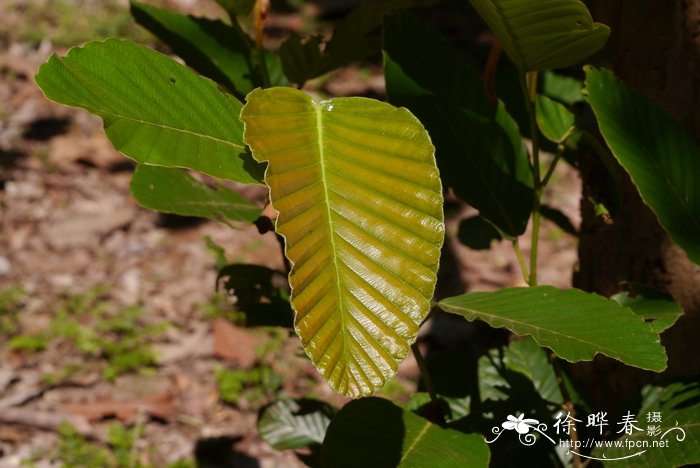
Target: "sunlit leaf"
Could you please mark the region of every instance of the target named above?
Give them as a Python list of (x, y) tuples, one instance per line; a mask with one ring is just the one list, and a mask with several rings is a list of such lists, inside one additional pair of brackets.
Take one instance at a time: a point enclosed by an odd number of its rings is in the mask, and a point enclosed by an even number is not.
[(685, 250), (691, 261), (700, 264), (700, 149), (692, 137), (661, 108), (647, 97), (631, 90), (616, 78), (611, 71), (586, 67), (586, 82), (587, 98), (598, 120), (600, 130), (614, 155), (629, 174), (641, 197), (656, 215), (661, 225), (668, 233), (673, 241)]
[(213, 82), (196, 74), (184, 66), (155, 51), (128, 41), (111, 39), (103, 42), (91, 42), (82, 47), (71, 49), (65, 57), (54, 55), (40, 69), (35, 80), (49, 99), (69, 106), (83, 108), (103, 119), (105, 132), (115, 148), (136, 161), (151, 165), (189, 168), (220, 178), (249, 183), (258, 181), (263, 167), (251, 159), (242, 140), (242, 125), (238, 119), (241, 103), (233, 97), (222, 93)]
[(550, 348), (560, 357), (571, 362), (591, 360), (599, 353), (621, 361), (626, 364), (648, 370), (661, 371), (666, 368), (666, 354), (659, 337), (644, 320), (629, 309), (595, 294), (587, 293), (576, 289), (560, 290), (547, 285), (528, 288), (508, 288), (493, 292), (475, 292), (442, 300), (437, 304), (443, 310), (463, 316), (468, 320), (482, 320), (497, 328), (506, 328), (519, 335), (531, 335), (539, 346)]
[(602, 48), (611, 32), (608, 27), (602, 24), (593, 22), (590, 14), (585, 5), (577, 0), (469, 0), (498, 38), (504, 51), (521, 71), (533, 71), (566, 67), (577, 63)]
[(479, 434), (465, 434), (455, 430), (445, 429), (424, 419), (410, 411), (401, 408), (384, 399), (373, 397), (363, 399), (349, 403), (334, 417), (328, 429), (321, 453), (322, 466), (342, 468), (347, 467), (394, 467), (419, 468), (438, 465), (442, 468), (461, 467), (489, 467), (489, 451), (483, 436)]
[(292, 305), (296, 312), (295, 328), (307, 353), (324, 377), (336, 391), (354, 397), (369, 395), (386, 383), (406, 356), (421, 323), (429, 312), (444, 233), (441, 186), (434, 158), (434, 149), (425, 130), (418, 120), (406, 110), (366, 98), (339, 98), (317, 103), (301, 91), (287, 88), (252, 91), (241, 114), (245, 127), (245, 140), (257, 161), (269, 163), (264, 182), (270, 187), (272, 206), (280, 212), (275, 228), (286, 239), (286, 254), (293, 265), (289, 280), (292, 287)]

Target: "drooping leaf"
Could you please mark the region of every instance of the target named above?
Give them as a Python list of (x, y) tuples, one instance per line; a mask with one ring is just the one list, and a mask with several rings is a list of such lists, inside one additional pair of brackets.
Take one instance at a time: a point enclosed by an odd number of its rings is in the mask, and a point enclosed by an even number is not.
[(536, 103), (536, 118), (538, 126), (543, 135), (549, 140), (555, 143), (561, 143), (569, 133), (573, 130), (575, 122), (575, 115), (562, 104), (543, 95), (538, 95)]
[[(389, 100), (394, 104), (407, 107), (423, 121), (437, 147), (436, 154), (443, 178), (458, 196), (479, 210), (480, 214), (507, 235), (515, 237), (524, 232), (533, 204), (532, 176), (528, 164), (528, 157), (517, 126), (507, 113), (503, 104), (495, 106), (488, 102), (483, 91), (483, 83), (453, 50), (447, 42), (414, 17), (407, 14), (393, 15), (385, 20), (385, 73)], [(414, 50), (430, 51), (419, 56)]]
[(263, 408), (260, 413), (258, 424), (258, 433), (263, 440), (277, 450), (299, 449), (323, 443), (327, 428), (337, 409), (319, 400), (303, 399), (286, 399), (277, 401)]
[(632, 296), (629, 292), (618, 293), (611, 297), (611, 299), (630, 309), (637, 314), (642, 316), (648, 322), (650, 322), (652, 327), (655, 332), (660, 333), (668, 329), (679, 319), (683, 312), (679, 304), (675, 302), (671, 296), (667, 294), (647, 288), (634, 288)]
[(553, 99), (568, 105), (572, 105), (584, 100), (583, 93), (583, 84), (580, 80), (567, 76), (558, 74), (550, 70), (548, 70), (542, 73), (541, 86), (541, 93)]
[(232, 221), (245, 221), (252, 222), (260, 216), (261, 212), (260, 208), (234, 191), (222, 186), (211, 188), (189, 175), (182, 169), (140, 165), (135, 172), (131, 181), (130, 188), (131, 192), (140, 205), (146, 208), (157, 211), (185, 216), (195, 216), (222, 222), (228, 224)]
[(296, 312), (295, 328), (305, 350), (324, 377), (336, 391), (354, 397), (368, 395), (382, 386), (396, 371), (398, 365), (407, 355), (410, 344), (415, 340), (419, 325), (428, 313), (436, 279), (436, 271), (444, 235), (441, 185), (429, 137), (419, 121), (406, 110), (366, 98), (339, 98), (317, 103), (301, 91), (287, 88), (252, 91), (240, 115), (245, 127), (245, 140), (257, 161), (270, 163), (264, 178), (271, 191), (271, 203), (279, 212), (275, 229), (286, 238), (286, 254), (293, 265), (290, 275), (292, 305)]
[(262, 326), (272, 326), (292, 328), (293, 315), (288, 298), (288, 292), (284, 290), (285, 277), (282, 273), (260, 265), (244, 264), (229, 264), (219, 270), (217, 278), (217, 284), (223, 281), (223, 285), (229, 294), (236, 297), (236, 309), (245, 315), (245, 325), (249, 327)]
[(251, 58), (252, 42), (235, 22), (232, 27), (220, 21), (182, 15), (172, 10), (159, 8), (131, 0), (131, 14), (138, 23), (160, 39), (195, 70), (219, 83), (241, 99), (254, 88), (262, 85), (258, 72), (252, 65)]
[[(662, 466), (671, 468), (686, 466), (697, 466), (700, 462), (700, 389), (697, 383), (674, 383), (665, 388), (648, 387), (643, 390), (644, 398), (642, 407), (635, 415), (638, 422), (635, 426), (640, 427), (641, 431), (633, 430), (633, 434), (625, 435), (616, 440), (622, 443), (621, 448), (616, 446), (596, 448), (591, 455), (597, 458), (609, 460), (604, 462), (604, 466), (631, 468), (642, 466), (651, 467)], [(647, 415), (657, 413), (661, 420), (660, 422), (647, 422)], [(659, 427), (654, 436), (650, 435), (648, 426)], [(664, 443), (660, 446), (653, 446), (654, 441)], [(629, 447), (640, 447), (646, 443), (648, 447), (638, 448), (626, 448)], [(631, 457), (614, 461), (613, 458)], [(629, 456), (640, 452), (644, 452), (634, 457)]]
[(475, 292), (442, 300), (437, 304), (442, 310), (464, 316), (467, 320), (482, 320), (497, 328), (506, 328), (521, 336), (531, 335), (538, 345), (549, 348), (560, 357), (571, 362), (590, 360), (598, 353), (614, 358), (628, 365), (655, 371), (663, 371), (666, 366), (666, 354), (659, 337), (643, 319), (627, 308), (597, 295), (574, 289), (560, 290), (547, 285), (528, 288), (508, 288), (493, 292)]
[(414, 467), (439, 466), (444, 468), (457, 467), (487, 467), (489, 463), (489, 451), (484, 439), (480, 434), (465, 434), (456, 430), (444, 429), (422, 418), (410, 411), (405, 410), (384, 399), (373, 397), (350, 402), (332, 420), (322, 447), (321, 456), (322, 466), (330, 466), (339, 468), (367, 466), (378, 467)]
[(544, 400), (554, 403), (561, 404), (564, 400), (558, 385), (556, 376), (552, 365), (545, 351), (530, 337), (525, 337), (524, 339), (512, 341), (505, 350), (503, 360), (507, 367), (526, 376), (533, 384), (537, 391)]
[(491, 246), (492, 240), (501, 240), (502, 238), (497, 229), (482, 217), (477, 215), (465, 219), (460, 222), (458, 234), (458, 239), (466, 246), (476, 250), (488, 250)]
[(193, 169), (219, 178), (251, 183), (259, 181), (263, 166), (253, 161), (246, 149), (242, 139), (242, 125), (238, 119), (241, 103), (233, 97), (222, 93), (212, 81), (197, 75), (186, 67), (146, 47), (122, 40), (110, 39), (103, 42), (91, 42), (82, 47), (71, 49), (65, 57), (54, 55), (39, 70), (35, 80), (49, 99), (69, 106), (83, 108), (103, 119), (106, 134), (117, 150), (142, 164)]
[(470, 0), (470, 2), (498, 38), (504, 51), (521, 71), (533, 71), (566, 67), (575, 64), (602, 48), (611, 32), (608, 27), (599, 23), (594, 23), (589, 12), (584, 4), (577, 0)]
[(648, 98), (629, 89), (609, 71), (586, 67), (586, 82), (587, 98), (598, 120), (600, 130), (614, 155), (629, 174), (644, 201), (656, 215), (661, 225), (668, 233), (673, 241), (685, 250), (691, 261), (700, 264), (700, 149), (695, 141), (663, 109)]

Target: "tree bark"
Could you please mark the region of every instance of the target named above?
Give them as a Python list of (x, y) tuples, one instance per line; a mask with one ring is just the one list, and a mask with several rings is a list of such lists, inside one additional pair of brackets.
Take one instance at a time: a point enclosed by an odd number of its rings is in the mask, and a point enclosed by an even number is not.
[[(618, 372), (620, 368), (609, 362), (599, 363), (603, 365), (583, 367), (589, 378), (596, 376), (611, 380), (611, 385), (622, 394), (643, 383), (696, 375), (700, 372), (700, 267), (690, 262), (684, 252), (670, 241), (651, 211), (641, 200), (636, 189), (623, 169), (618, 167), (621, 209), (609, 224), (595, 215), (592, 204), (587, 200), (589, 195), (605, 196), (606, 188), (603, 183), (605, 170), (595, 158), (589, 157), (580, 162), (584, 188), (582, 203), (582, 223), (579, 249), (580, 267), (573, 280), (577, 287), (607, 296), (621, 290), (624, 282), (631, 281), (640, 282), (669, 292), (683, 308), (685, 313), (673, 328), (661, 335), (669, 356), (669, 367), (661, 376), (638, 372)], [(594, 19), (610, 26), (612, 31), (611, 39), (602, 55), (602, 63), (612, 68), (626, 84), (650, 97), (664, 108), (700, 142), (700, 0), (594, 0), (589, 3)], [(604, 394), (611, 389), (602, 388), (600, 398), (610, 398)]]

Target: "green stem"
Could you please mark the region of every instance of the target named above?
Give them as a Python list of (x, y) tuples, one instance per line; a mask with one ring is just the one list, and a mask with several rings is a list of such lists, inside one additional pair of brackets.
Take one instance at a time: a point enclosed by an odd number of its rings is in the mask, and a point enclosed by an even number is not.
[(520, 248), (518, 242), (517, 238), (512, 241), (512, 245), (518, 261), (525, 283), (529, 283), (529, 276), (526, 262), (523, 254)]
[(423, 382), (433, 404), (438, 405), (439, 401), (435, 392), (433, 384), (427, 366), (427, 364), (420, 350), (417, 341), (411, 345), (411, 349), (413, 353), (420, 371)]
[(256, 53), (258, 61), (258, 65), (261, 76), (262, 84), (262, 88), (267, 88), (271, 87), (271, 83), (264, 52), (266, 50), (261, 47), (256, 49)]

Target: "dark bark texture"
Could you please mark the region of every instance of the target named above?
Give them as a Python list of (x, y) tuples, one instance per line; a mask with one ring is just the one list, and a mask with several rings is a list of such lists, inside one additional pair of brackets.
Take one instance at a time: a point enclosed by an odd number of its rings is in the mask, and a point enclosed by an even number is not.
[[(579, 250), (580, 267), (573, 280), (578, 287), (607, 296), (623, 289), (624, 283), (630, 281), (640, 282), (669, 292), (684, 309), (685, 314), (674, 327), (661, 336), (670, 358), (668, 370), (661, 375), (632, 371), (624, 371), (616, 364), (606, 360), (597, 360), (596, 365), (580, 366), (576, 373), (589, 382), (596, 381), (598, 402), (620, 396), (641, 384), (700, 374), (700, 267), (689, 261), (683, 251), (672, 244), (648, 207), (644, 205), (626, 173), (618, 166), (617, 174), (620, 184), (619, 207), (610, 224), (596, 216), (588, 197), (613, 199), (604, 182), (606, 171), (595, 157), (586, 157), (581, 163), (584, 192), (582, 199), (583, 218)], [(609, 25), (613, 31), (610, 41), (600, 57), (600, 64), (613, 68), (620, 78), (632, 88), (649, 96), (664, 108), (700, 142), (700, 0), (594, 0), (589, 3), (594, 19)]]

